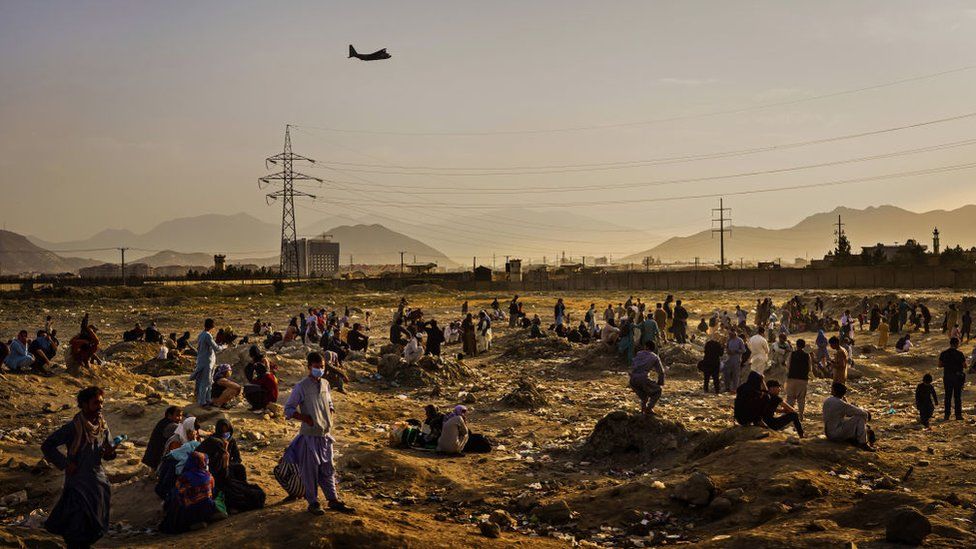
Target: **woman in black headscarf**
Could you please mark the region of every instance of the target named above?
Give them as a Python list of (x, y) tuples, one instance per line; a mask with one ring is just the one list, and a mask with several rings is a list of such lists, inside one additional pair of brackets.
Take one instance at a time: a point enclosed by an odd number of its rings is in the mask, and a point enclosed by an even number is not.
[(763, 414), (767, 406), (768, 394), (764, 376), (752, 370), (744, 383), (737, 388), (734, 404), (734, 416), (737, 423), (744, 426), (761, 424)]

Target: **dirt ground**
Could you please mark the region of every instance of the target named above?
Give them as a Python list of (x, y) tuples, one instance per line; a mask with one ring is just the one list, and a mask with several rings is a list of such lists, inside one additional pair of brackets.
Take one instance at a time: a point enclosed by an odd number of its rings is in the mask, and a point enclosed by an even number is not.
[[(148, 434), (168, 404), (189, 406), (191, 394), (185, 373), (156, 377), (135, 373), (156, 351), (150, 346), (128, 345), (114, 348), (94, 376), (75, 380), (60, 370), (54, 378), (4, 374), (0, 381), (0, 546), (57, 547), (61, 542), (38, 526), (58, 496), (63, 476), (40, 461), (40, 442), (75, 413), (74, 396), (80, 387), (95, 383), (107, 389), (106, 418), (114, 434), (127, 433), (132, 444), (107, 468), (113, 483), (111, 532), (97, 544), (106, 547), (234, 546), (391, 547), (566, 547), (574, 544), (625, 547), (688, 544), (707, 547), (837, 547), (852, 542), (861, 547), (885, 547), (885, 525), (896, 506), (918, 508), (933, 525), (925, 544), (934, 547), (972, 547), (976, 542), (973, 487), (976, 482), (976, 394), (965, 386), (965, 421), (935, 422), (929, 432), (917, 425), (912, 392), (924, 373), (932, 373), (941, 403), (942, 391), (937, 356), (948, 344), (941, 331), (912, 335), (917, 347), (907, 355), (881, 350), (864, 347), (877, 342), (876, 334), (858, 332), (849, 401), (872, 411), (879, 452), (871, 453), (824, 440), (820, 411), (830, 380), (811, 380), (805, 421), (806, 435), (733, 426), (731, 395), (704, 394), (692, 360), (701, 342), (682, 350), (662, 349), (669, 371), (656, 419), (641, 420), (623, 362), (594, 344), (586, 346), (552, 340), (528, 341), (526, 332), (496, 321), (494, 346), (488, 353), (462, 361), (472, 372), (465, 378), (417, 388), (394, 386), (365, 361), (346, 362), (352, 379), (347, 394), (335, 394), (339, 489), (358, 514), (309, 516), (303, 501), (287, 503), (270, 471), (299, 426), (278, 416), (253, 414), (242, 404), (202, 420), (206, 430), (222, 415), (233, 422), (248, 473), (269, 495), (265, 509), (238, 514), (203, 530), (174, 537), (155, 532), (162, 513), (150, 473), (139, 463)], [(95, 290), (0, 300), (0, 336), (7, 340), (21, 328), (36, 330), (50, 314), (64, 342), (74, 334), (84, 311), (100, 326), (105, 349), (135, 322), (156, 321), (162, 332), (198, 333), (206, 316), (245, 335), (258, 317), (283, 329), (290, 317), (310, 306), (355, 307), (374, 312), (370, 357), (385, 343), (388, 324), (401, 293), (335, 293), (313, 287), (291, 288), (276, 296), (267, 288), (196, 287), (191, 289)], [(451, 457), (388, 446), (389, 430), (396, 421), (423, 417), (423, 405), (432, 403), (444, 410), (466, 401), (471, 431), (488, 435), (497, 445), (492, 453)], [(770, 296), (778, 306), (797, 293), (811, 303), (820, 294), (835, 317), (864, 295), (845, 292), (679, 292), (694, 320), (717, 309), (753, 308), (757, 298)], [(404, 292), (411, 305), (442, 322), (459, 318), (462, 301), (483, 309), (497, 296), (504, 311), (511, 296), (440, 291), (427, 287)], [(550, 320), (555, 297), (563, 297), (576, 323), (591, 301), (601, 310), (629, 297), (620, 293), (580, 292), (559, 295), (523, 295), (527, 312)], [(705, 473), (715, 485), (706, 498), (721, 496), (722, 505), (690, 505), (672, 497), (695, 471)], [(282, 403), (303, 373), (299, 350), (279, 355)], [(941, 290), (909, 296), (925, 301), (939, 320), (948, 303), (965, 296)], [(483, 536), (479, 524), (501, 509), (514, 520), (496, 539)], [(587, 441), (599, 420), (616, 421), (614, 435)], [(520, 383), (538, 388), (529, 399), (510, 396)], [(869, 293), (872, 300), (887, 301), (896, 290)], [(634, 294), (652, 304), (664, 295)], [(5, 497), (25, 489), (27, 498)]]

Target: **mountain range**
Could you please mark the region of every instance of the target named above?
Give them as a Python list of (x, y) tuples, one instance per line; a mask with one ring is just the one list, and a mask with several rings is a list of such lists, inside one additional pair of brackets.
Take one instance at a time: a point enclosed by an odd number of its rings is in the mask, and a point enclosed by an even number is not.
[(98, 261), (74, 257), (64, 257), (35, 245), (22, 235), (4, 230), (0, 230), (0, 274), (8, 275), (29, 272), (56, 273), (73, 272), (81, 268), (101, 263)]
[[(25, 259), (0, 266), (12, 272), (37, 271), (41, 272), (72, 271), (82, 266), (104, 262), (119, 262), (119, 247), (130, 248), (126, 258), (129, 263), (142, 262), (154, 267), (169, 265), (210, 266), (215, 253), (227, 254), (229, 263), (254, 263), (260, 265), (277, 265), (280, 246), (280, 228), (244, 213), (229, 215), (212, 214), (169, 220), (140, 235), (124, 229), (106, 229), (86, 239), (52, 243), (32, 236), (25, 238), (10, 232), (24, 241), (0, 248), (14, 250), (29, 245), (35, 253), (44, 249), (79, 250), (70, 254), (84, 256), (84, 260), (72, 259), (57, 263), (58, 254), (47, 255), (45, 261), (32, 261)], [(301, 229), (300, 235), (329, 234), (340, 243), (341, 263), (347, 263), (350, 255), (357, 264), (398, 264), (403, 250), (405, 262), (433, 262), (448, 268), (458, 266), (442, 252), (421, 241), (381, 225), (356, 223), (352, 218), (331, 217), (332, 222), (340, 220), (355, 223), (335, 226), (319, 221)]]
[[(774, 260), (781, 257), (784, 262), (791, 262), (796, 258), (819, 258), (834, 248), (834, 236), (839, 216), (854, 253), (860, 253), (860, 247), (883, 243), (902, 243), (912, 238), (932, 249), (932, 231), (937, 227), (940, 231), (942, 248), (958, 245), (968, 248), (976, 244), (976, 233), (973, 229), (976, 218), (976, 205), (968, 205), (952, 210), (936, 210), (919, 213), (888, 205), (861, 209), (839, 207), (830, 212), (813, 214), (791, 227), (780, 229), (770, 229), (758, 227), (734, 226), (725, 241), (725, 254), (727, 263), (742, 258), (746, 260)], [(640, 263), (646, 255), (665, 261), (691, 261), (698, 257), (704, 262), (719, 262), (719, 238), (708, 230), (687, 236), (671, 238), (654, 247), (624, 258), (620, 261)]]

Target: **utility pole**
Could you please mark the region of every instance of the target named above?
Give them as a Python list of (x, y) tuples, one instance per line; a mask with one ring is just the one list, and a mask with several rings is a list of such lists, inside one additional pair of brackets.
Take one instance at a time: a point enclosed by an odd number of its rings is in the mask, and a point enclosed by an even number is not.
[[(724, 208), (724, 198), (720, 198), (720, 206), (717, 210), (713, 208), (712, 231), (713, 234), (717, 232), (720, 234), (720, 269), (726, 269), (725, 254), (725, 249), (724, 242), (726, 233), (731, 233), (731, 208)], [(716, 221), (719, 224), (717, 229), (715, 226)], [(718, 215), (718, 219), (715, 219), (715, 215)]]
[(834, 241), (838, 248), (840, 244), (841, 239), (845, 234), (843, 227), (847, 225), (842, 222), (840, 213), (837, 218), (836, 228), (834, 231), (835, 239)]
[(400, 256), (400, 273), (401, 277), (403, 276), (404, 272), (404, 257), (405, 251), (401, 251), (399, 252)]
[(282, 198), (282, 210), (280, 272), (281, 277), (293, 274), (297, 279), (301, 276), (295, 214), (294, 201), (294, 196), (316, 198), (315, 196), (301, 191), (295, 191), (293, 185), (295, 180), (310, 180), (322, 183), (322, 179), (295, 172), (293, 168), (294, 161), (306, 161), (310, 163), (315, 163), (312, 159), (293, 153), (290, 135), (290, 126), (286, 125), (284, 145), (283, 152), (266, 159), (266, 169), (268, 163), (282, 166), (282, 170), (278, 172), (259, 179), (259, 188), (270, 185), (272, 181), (281, 181), (282, 188), (265, 196), (268, 203), (279, 198)]
[(695, 269), (696, 271), (699, 270), (699, 258), (697, 255), (695, 258)]
[(124, 247), (119, 247), (118, 249), (121, 255), (121, 271), (122, 285), (125, 286), (126, 284), (125, 257), (125, 252), (130, 248)]
[(353, 265), (353, 254), (350, 254), (350, 266), (352, 269)]
[(492, 254), (492, 270), (494, 271), (496, 267), (496, 259), (494, 251)]

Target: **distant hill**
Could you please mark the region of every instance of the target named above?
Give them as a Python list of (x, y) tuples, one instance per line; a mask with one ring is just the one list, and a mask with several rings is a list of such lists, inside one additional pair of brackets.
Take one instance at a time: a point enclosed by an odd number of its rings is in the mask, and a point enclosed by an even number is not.
[[(144, 234), (136, 234), (124, 229), (109, 229), (102, 231), (87, 239), (55, 243), (29, 237), (34, 244), (48, 249), (77, 249), (110, 248), (122, 246), (144, 250), (169, 250), (186, 253), (204, 253), (210, 256), (214, 253), (264, 255), (273, 253), (280, 248), (280, 227), (264, 222), (248, 214), (239, 213), (231, 215), (213, 214), (175, 219), (161, 223)], [(77, 252), (93, 259), (118, 262), (118, 251)], [(211, 257), (204, 264), (208, 265), (212, 263)], [(138, 249), (129, 253), (138, 253)]]
[[(277, 265), (280, 246), (280, 227), (262, 221), (248, 214), (241, 213), (232, 215), (214, 214), (176, 219), (162, 223), (142, 235), (125, 230), (110, 229), (102, 231), (88, 239), (54, 243), (31, 237), (33, 245), (49, 249), (84, 249), (113, 248), (107, 251), (77, 252), (100, 262), (119, 262), (119, 254), (114, 247), (125, 246), (132, 248), (126, 258), (131, 262), (145, 262), (152, 266), (175, 265), (212, 265), (215, 252), (228, 255), (228, 263), (254, 263), (260, 265)], [(458, 266), (442, 252), (420, 241), (377, 224), (358, 224), (328, 225), (322, 220), (307, 225), (300, 233), (303, 237), (330, 233), (340, 244), (343, 263), (348, 263), (349, 253), (357, 264), (398, 264), (400, 260), (399, 251), (406, 251), (405, 260), (411, 263), (415, 254), (418, 262), (436, 262), (439, 266), (452, 267)], [(330, 217), (334, 221), (351, 219), (346, 217)]]
[[(860, 210), (842, 207), (829, 212), (809, 216), (792, 227), (780, 229), (740, 226), (733, 227), (731, 235), (726, 238), (726, 260), (772, 260), (781, 257), (785, 263), (797, 258), (819, 258), (834, 248), (833, 234), (839, 214), (845, 226), (844, 230), (851, 242), (854, 253), (860, 253), (860, 247), (881, 243), (904, 242), (909, 239), (915, 239), (932, 248), (932, 231), (936, 226), (940, 230), (942, 247), (961, 245), (966, 248), (976, 245), (976, 234), (972, 231), (976, 218), (976, 205), (967, 205), (954, 210), (936, 210), (919, 213), (888, 205)], [(671, 238), (652, 248), (624, 258), (620, 261), (640, 263), (646, 255), (666, 261), (690, 261), (699, 256), (703, 262), (718, 262), (719, 240), (706, 230), (689, 236)]]
[(165, 250), (152, 255), (133, 260), (132, 263), (144, 263), (152, 267), (170, 266), (174, 265), (191, 266), (204, 266), (209, 267), (213, 265), (213, 255), (204, 253), (183, 253), (170, 250)]
[(353, 262), (357, 264), (400, 264), (400, 251), (404, 251), (404, 262), (413, 263), (415, 258), (419, 263), (435, 262), (441, 267), (455, 267), (459, 266), (442, 252), (422, 242), (378, 224), (339, 225), (324, 232), (332, 235), (334, 241), (340, 242), (341, 263), (348, 263), (350, 254), (353, 256)]
[(0, 274), (8, 275), (28, 272), (51, 273), (74, 272), (80, 268), (95, 265), (101, 262), (88, 259), (83, 259), (71, 257), (64, 257), (35, 245), (24, 236), (10, 231), (0, 230)]

